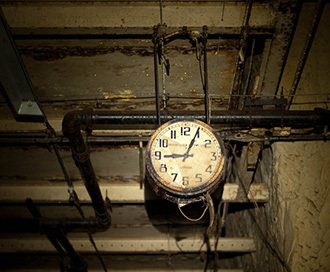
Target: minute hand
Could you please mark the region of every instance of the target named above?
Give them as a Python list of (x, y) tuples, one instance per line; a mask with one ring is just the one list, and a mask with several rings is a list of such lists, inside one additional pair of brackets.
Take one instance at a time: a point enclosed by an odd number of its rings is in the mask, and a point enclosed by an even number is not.
[(200, 127), (199, 127), (196, 132), (188, 147), (188, 148), (185, 154), (184, 153), (183, 162), (190, 156), (188, 154), (190, 150), (193, 146), (196, 138), (199, 133)]
[(170, 155), (164, 155), (164, 158), (175, 158), (173, 159), (177, 158), (181, 158), (186, 156), (191, 157), (193, 157), (193, 154), (189, 155), (185, 154), (172, 154)]

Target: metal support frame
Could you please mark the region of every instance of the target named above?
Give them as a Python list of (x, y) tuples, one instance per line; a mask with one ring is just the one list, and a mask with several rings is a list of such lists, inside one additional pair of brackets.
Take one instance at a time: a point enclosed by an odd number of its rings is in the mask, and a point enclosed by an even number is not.
[[(164, 45), (178, 38), (186, 39), (188, 37), (192, 40), (196, 42), (196, 48), (198, 43), (202, 43), (203, 47), (204, 63), (203, 61), (204, 72), (202, 77), (203, 79), (204, 100), (205, 108), (205, 122), (210, 125), (210, 114), (211, 116), (210, 102), (208, 86), (208, 78), (207, 55), (207, 38), (208, 34), (207, 32), (208, 28), (205, 24), (203, 27), (203, 30), (201, 34), (197, 31), (188, 30), (186, 26), (183, 26), (181, 30), (171, 33), (167, 34), (166, 31), (167, 27), (166, 24), (158, 25), (154, 26), (153, 40), (154, 46), (154, 67), (155, 89), (156, 114), (157, 120), (157, 124), (161, 126), (162, 120), (160, 110), (159, 88), (158, 67), (158, 59), (160, 60), (163, 56)], [(162, 50), (158, 50), (161, 46)]]
[(302, 53), (298, 63), (294, 78), (289, 94), (289, 99), (287, 107), (287, 110), (289, 110), (294, 98), (298, 85), (300, 81), (303, 70), (312, 45), (317, 28), (323, 12), (325, 4), (325, 0), (318, 0), (316, 3), (312, 21), (309, 31), (307, 35)]
[[(87, 265), (83, 259), (75, 250), (72, 245), (63, 231), (63, 229), (58, 226), (49, 224), (48, 226), (43, 226), (41, 230), (45, 232), (49, 240), (58, 252), (61, 258), (61, 271), (74, 272), (87, 272)], [(31, 199), (27, 199), (27, 206), (34, 218), (33, 221), (38, 221), (41, 219), (41, 215), (39, 211), (34, 204)], [(65, 258), (67, 257), (69, 258), (68, 263), (65, 263)], [(18, 226), (21, 227), (22, 225)]]
[(282, 75), (284, 66), (289, 52), (293, 33), (296, 28), (295, 22), (300, 10), (300, 1), (274, 1), (273, 5), (276, 10), (276, 19), (271, 41), (268, 52), (264, 52), (266, 56), (265, 61), (264, 73), (260, 75), (260, 82), (257, 93), (266, 96), (272, 96), (277, 92)]
[(18, 53), (14, 42), (10, 34), (6, 21), (0, 7), (0, 86), (0, 90), (6, 98), (16, 120), (19, 121), (34, 121), (41, 122), (45, 119), (44, 114), (36, 98), (35, 98), (32, 84), (26, 71), (23, 63)]

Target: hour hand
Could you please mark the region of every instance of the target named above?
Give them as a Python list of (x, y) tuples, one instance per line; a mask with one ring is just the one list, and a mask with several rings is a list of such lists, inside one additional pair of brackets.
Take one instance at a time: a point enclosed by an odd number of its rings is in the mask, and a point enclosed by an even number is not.
[(187, 157), (193, 157), (193, 154), (189, 155), (190, 154), (173, 154), (169, 155), (164, 155), (164, 158), (171, 158), (175, 159), (176, 158), (181, 158), (189, 156)]

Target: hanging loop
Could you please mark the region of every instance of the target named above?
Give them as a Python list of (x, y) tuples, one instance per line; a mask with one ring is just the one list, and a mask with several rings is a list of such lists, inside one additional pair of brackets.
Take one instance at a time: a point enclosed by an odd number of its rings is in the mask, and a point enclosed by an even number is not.
[(189, 203), (180, 203), (180, 200), (182, 199), (178, 199), (178, 208), (182, 215), (188, 220), (194, 222), (200, 221), (204, 216), (208, 208), (209, 208), (207, 204), (206, 199), (203, 195), (199, 201), (202, 200), (204, 204), (205, 208), (202, 214), (199, 218), (191, 218), (186, 215), (182, 210), (181, 207), (185, 206), (192, 203), (194, 203), (197, 201), (193, 201)]

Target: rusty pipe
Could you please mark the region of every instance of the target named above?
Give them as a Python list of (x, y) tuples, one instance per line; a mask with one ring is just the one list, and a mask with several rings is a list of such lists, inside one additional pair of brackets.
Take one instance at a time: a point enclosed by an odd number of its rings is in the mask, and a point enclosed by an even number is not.
[(93, 110), (86, 110), (84, 111), (72, 111), (67, 113), (64, 117), (62, 124), (62, 129), (64, 136), (67, 136), (69, 140), (73, 158), (80, 172), (84, 182), (86, 188), (91, 198), (93, 207), (97, 218), (101, 226), (109, 227), (111, 223), (111, 217), (107, 209), (100, 190), (93, 167), (91, 163), (89, 150), (87, 146), (84, 141), (81, 131), (81, 129), (86, 129), (91, 128), (92, 124), (92, 118)]
[(210, 102), (209, 92), (208, 83), (208, 74), (207, 55), (207, 26), (203, 26), (203, 36), (204, 62), (204, 85), (205, 103), (205, 119), (207, 124), (210, 124), (210, 117), (211, 113)]
[[(213, 125), (218, 125), (225, 128), (238, 127), (246, 128), (255, 127), (270, 128), (278, 126), (289, 126), (295, 128), (319, 127), (322, 128), (330, 125), (330, 111), (323, 109), (317, 108), (312, 111), (284, 111), (278, 110), (248, 110), (214, 111), (210, 118)], [(94, 127), (106, 128), (110, 125), (134, 125), (138, 124), (149, 125), (157, 125), (157, 119), (153, 111), (146, 111), (140, 112), (136, 111), (131, 113), (123, 112), (116, 112), (98, 110), (93, 112), (92, 117)], [(162, 124), (173, 119), (171, 118), (183, 120), (197, 119), (205, 122), (205, 111), (200, 111), (198, 112), (172, 112), (171, 116), (165, 115), (161, 116)]]

